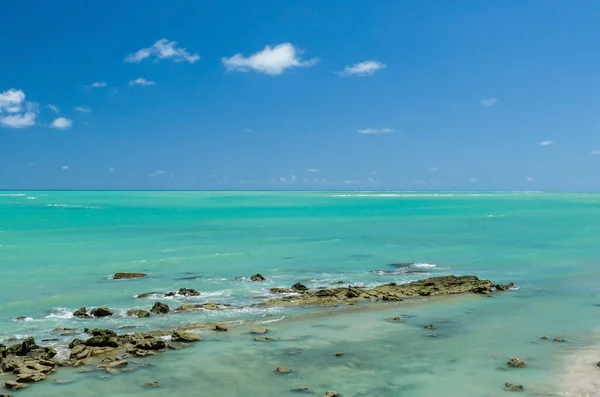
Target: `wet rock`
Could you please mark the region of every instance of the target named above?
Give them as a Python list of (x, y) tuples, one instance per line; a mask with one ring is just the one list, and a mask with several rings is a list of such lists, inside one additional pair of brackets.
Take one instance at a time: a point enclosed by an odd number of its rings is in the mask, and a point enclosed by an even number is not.
[(423, 327), (426, 329), (435, 329), (435, 325), (433, 324), (428, 324)]
[(137, 279), (142, 278), (147, 276), (147, 274), (143, 273), (135, 273), (119, 272), (114, 274), (113, 278), (114, 280), (133, 279)]
[(258, 282), (260, 282), (265, 281), (265, 277), (258, 273), (251, 276), (251, 281)]
[(264, 334), (268, 332), (268, 329), (263, 327), (259, 327), (255, 328), (252, 328), (250, 331), (251, 334)]
[(16, 379), (17, 384), (18, 383), (35, 383), (47, 379), (47, 375), (43, 373), (33, 372), (34, 373), (22, 374), (18, 375)]
[(15, 344), (10, 346), (11, 347), (6, 348), (6, 355), (25, 356), (31, 352), (34, 349), (38, 347), (35, 343), (34, 337), (28, 337), (20, 343)]
[(254, 341), (265, 342), (275, 341), (275, 339), (271, 337), (261, 337), (257, 336), (253, 338)]
[(220, 304), (215, 302), (209, 302), (199, 305), (200, 308), (207, 310), (217, 310), (221, 309), (223, 305)]
[(558, 337), (557, 337), (553, 338), (553, 340), (554, 342), (563, 343), (567, 342), (564, 338)]
[(87, 309), (84, 307), (82, 307), (80, 308), (74, 312), (73, 311), (73, 316), (75, 317), (82, 318), (86, 318), (91, 316), (87, 313)]
[(408, 274), (421, 274), (426, 273), (426, 272), (422, 270), (418, 270), (414, 269), (416, 270), (407, 270), (403, 273)]
[(160, 302), (155, 302), (151, 310), (151, 313), (156, 314), (167, 314), (171, 311), (168, 305), (164, 303)]
[(348, 288), (348, 289), (345, 295), (347, 299), (352, 299), (361, 297), (361, 291), (351, 288)]
[(550, 339), (546, 336), (543, 336), (539, 338), (542, 340), (546, 340)]
[(86, 328), (85, 327), (84, 332), (92, 335), (93, 336), (100, 336), (107, 337), (112, 336), (116, 337), (117, 335), (115, 331), (108, 329), (102, 329), (98, 328), (90, 329)]
[(506, 382), (505, 385), (505, 389), (509, 391), (523, 391), (524, 389), (523, 385), (519, 384), (514, 384)]
[(157, 292), (144, 292), (146, 293), (141, 293), (135, 296), (136, 298), (141, 299), (149, 297), (151, 295), (155, 295), (160, 294)]
[(165, 340), (156, 338), (143, 338), (145, 339), (138, 340), (135, 346), (137, 349), (154, 351), (158, 350), (162, 350), (167, 348), (167, 343)]
[(20, 317), (17, 317), (13, 320), (18, 321), (25, 321), (27, 317), (23, 316), (18, 316)]
[(517, 357), (510, 357), (510, 358), (507, 363), (510, 367), (520, 368), (525, 367), (526, 363), (524, 361)]
[(338, 397), (341, 395), (338, 392), (334, 391), (326, 391), (325, 396), (323, 397)]
[(282, 374), (287, 374), (292, 372), (290, 368), (282, 366), (281, 367), (277, 367), (274, 371), (275, 373)]
[(164, 295), (167, 297), (174, 296), (178, 295), (187, 297), (194, 296), (200, 296), (201, 294), (197, 290), (189, 288), (180, 288), (178, 292), (169, 292)]
[(298, 282), (293, 285), (292, 286), (291, 288), (293, 291), (302, 293), (308, 291), (310, 289), (303, 284), (299, 282)]
[(336, 357), (340, 357), (344, 356), (344, 353), (342, 352), (337, 352), (336, 355)]
[(146, 310), (140, 309), (131, 309), (127, 311), (127, 315), (131, 317), (145, 318), (150, 317), (150, 312)]
[(293, 393), (299, 393), (310, 394), (314, 394), (310, 388), (301, 386), (298, 386), (293, 389), (289, 390)]
[(515, 286), (515, 285), (513, 282), (506, 284), (497, 284), (493, 286), (499, 291), (506, 291), (511, 290), (509, 289)]
[(94, 336), (90, 338), (84, 342), (85, 346), (92, 347), (102, 347), (119, 348), (119, 343), (117, 337), (113, 336), (99, 335), (98, 336)]
[(150, 381), (148, 381), (144, 383), (144, 387), (153, 388), (159, 387), (160, 386), (158, 381), (154, 380)]
[(28, 387), (29, 385), (24, 383), (20, 383), (15, 380), (11, 380), (13, 381), (9, 381), (5, 382), (5, 387), (10, 390), (21, 390)]
[(336, 281), (332, 281), (331, 284), (344, 284), (344, 281), (342, 280), (338, 280)]
[(96, 308), (91, 310), (90, 313), (92, 316), (97, 317), (104, 317), (111, 316), (114, 314), (113, 311), (108, 308), (104, 307), (100, 307), (102, 308)]
[(173, 331), (172, 334), (172, 339), (173, 341), (184, 342), (191, 342), (203, 340), (199, 334), (179, 331)]
[(269, 292), (270, 291), (273, 294), (294, 293), (295, 292), (294, 290), (286, 288), (270, 288)]
[(140, 349), (131, 349), (127, 351), (129, 352), (128, 353), (136, 357), (146, 357), (154, 355), (155, 353), (152, 351)]
[(394, 317), (389, 317), (386, 319), (388, 322), (392, 322), (396, 323), (403, 322), (403, 319), (401, 317), (397, 316), (392, 316)]
[(216, 324), (214, 328), (215, 331), (226, 332), (228, 330), (228, 326), (225, 324)]
[(199, 305), (195, 304), (183, 304), (175, 309), (176, 312), (193, 311), (198, 309), (199, 307)]

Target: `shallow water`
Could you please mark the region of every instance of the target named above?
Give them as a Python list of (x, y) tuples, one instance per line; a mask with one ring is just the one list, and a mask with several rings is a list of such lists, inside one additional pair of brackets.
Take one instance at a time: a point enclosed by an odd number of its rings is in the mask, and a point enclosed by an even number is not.
[[(525, 384), (523, 395), (595, 396), (595, 367), (597, 318), (600, 313), (600, 194), (492, 193), (320, 193), (147, 192), (0, 192), (0, 339), (33, 335), (37, 340), (57, 338), (54, 327), (114, 327), (135, 326), (140, 330), (182, 325), (191, 322), (244, 319), (267, 321), (273, 337), (300, 336), (300, 340), (254, 343), (246, 325), (225, 334), (206, 333), (202, 343), (141, 361), (154, 365), (118, 375), (61, 370), (50, 379), (18, 393), (23, 396), (177, 395), (262, 396), (291, 395), (290, 389), (304, 385), (322, 396), (327, 388), (337, 390), (345, 396), (502, 396), (504, 382)], [(139, 319), (127, 318), (123, 313), (131, 307), (149, 308), (158, 296), (142, 299), (133, 298), (141, 292), (164, 292), (190, 286), (203, 293), (192, 302), (214, 301), (244, 307), (266, 299), (270, 287), (287, 287), (299, 280), (312, 287), (329, 286), (332, 281), (367, 285), (414, 280), (440, 274), (474, 274), (500, 283), (514, 281), (518, 289), (487, 298), (470, 296), (380, 305), (343, 307), (321, 311), (314, 309), (248, 308)], [(69, 314), (80, 306), (101, 306), (113, 307), (118, 314), (108, 319), (80, 320)], [(116, 282), (109, 278), (116, 271), (148, 272), (149, 278)], [(505, 362), (513, 354), (529, 363), (525, 369), (506, 369)], [(426, 272), (406, 274), (406, 269), (388, 266), (395, 263), (420, 263), (408, 269)], [(402, 325), (385, 322), (387, 315), (408, 315)], [(540, 335), (565, 337), (568, 344), (539, 340)], [(274, 375), (273, 368), (284, 365), (295, 371), (288, 375)], [(162, 384), (157, 390), (144, 388), (142, 383), (155, 378)], [(250, 282), (249, 275), (259, 272), (268, 278), (264, 283)], [(188, 300), (159, 298), (174, 307)], [(54, 384), (55, 378), (69, 378), (74, 383)], [(46, 344), (63, 343), (73, 337), (60, 337)], [(438, 327), (433, 331), (422, 328), (431, 321)], [(16, 316), (26, 316), (28, 321), (14, 321)], [(344, 351), (344, 358), (335, 357), (336, 351)], [(286, 354), (301, 348), (300, 354)]]

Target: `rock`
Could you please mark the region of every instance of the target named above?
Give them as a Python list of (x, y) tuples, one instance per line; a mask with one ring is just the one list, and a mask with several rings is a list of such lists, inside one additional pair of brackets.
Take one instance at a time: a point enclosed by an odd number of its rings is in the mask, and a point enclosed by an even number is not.
[(127, 315), (132, 317), (145, 318), (150, 317), (150, 312), (146, 311), (148, 310), (138, 309), (131, 309), (127, 311)]
[(145, 350), (149, 350), (153, 351), (165, 349), (167, 348), (167, 343), (166, 341), (162, 339), (152, 338), (147, 338), (149, 339), (145, 339), (138, 341), (138, 343), (134, 346), (138, 349)]
[(133, 279), (137, 279), (142, 278), (147, 276), (147, 274), (143, 273), (133, 273), (119, 272), (114, 274), (113, 278), (114, 280)]
[(258, 282), (260, 282), (265, 281), (265, 277), (263, 277), (260, 273), (259, 275), (258, 273), (251, 276), (251, 281)]
[(192, 311), (196, 310), (199, 306), (195, 304), (184, 304), (175, 309), (176, 312), (188, 311)]
[(33, 383), (41, 381), (47, 379), (47, 375), (43, 373), (31, 373), (27, 374), (21, 374), (17, 376), (16, 381), (18, 383)]
[(84, 307), (82, 307), (80, 308), (74, 312), (73, 311), (73, 316), (80, 318), (86, 318), (91, 316), (87, 313), (87, 309)]
[(283, 367), (277, 367), (274, 371), (275, 373), (282, 374), (287, 374), (293, 372), (287, 367), (281, 366)]
[(33, 337), (28, 337), (20, 343), (15, 344), (10, 346), (11, 347), (6, 348), (6, 355), (25, 356), (29, 354), (33, 349), (38, 347), (35, 342)]
[(170, 309), (168, 305), (160, 302), (155, 302), (151, 310), (151, 313), (158, 314), (168, 314), (170, 311)]
[(513, 282), (506, 284), (497, 284), (493, 286), (499, 291), (506, 291), (511, 290), (509, 289), (515, 286), (515, 285)]
[(263, 327), (259, 327), (255, 328), (252, 328), (250, 331), (251, 334), (264, 334), (268, 332), (268, 329)]
[(553, 338), (554, 343), (555, 342), (564, 343), (567, 341), (563, 338), (559, 337), (557, 337)]
[(159, 387), (159, 382), (155, 380), (151, 380), (153, 381), (148, 381), (144, 383), (144, 387), (154, 388)]
[(423, 327), (426, 329), (435, 329), (435, 325), (433, 324), (428, 324)]
[(14, 380), (10, 381), (5, 382), (5, 387), (10, 390), (20, 390), (25, 388), (29, 386), (28, 384), (20, 383)]
[(313, 392), (307, 387), (298, 386), (291, 390), (290, 391), (294, 393), (300, 393), (313, 394)]
[(140, 349), (130, 349), (132, 350), (128, 350), (128, 353), (134, 356), (139, 357), (145, 357), (154, 355), (155, 353), (152, 351)]
[(119, 347), (119, 343), (116, 336), (104, 335), (98, 335), (90, 338), (84, 342), (85, 346), (92, 347), (106, 347), (115, 348)]
[(334, 391), (326, 391), (325, 396), (323, 397), (338, 397), (341, 395), (338, 392)]
[(340, 357), (344, 356), (344, 353), (342, 352), (337, 352), (336, 355), (336, 357)]
[(274, 341), (275, 339), (271, 337), (261, 337), (257, 336), (252, 339), (255, 341), (264, 341), (262, 342)]
[(343, 280), (340, 280), (336, 281), (332, 281), (331, 284), (344, 284), (344, 281)]
[(199, 305), (200, 308), (207, 310), (217, 310), (221, 309), (221, 304), (214, 302), (209, 302)]
[(225, 332), (228, 331), (228, 326), (225, 324), (216, 324), (214, 328), (215, 331)]
[(93, 336), (117, 336), (116, 332), (112, 330), (108, 329), (104, 329), (96, 328), (92, 329), (86, 328), (85, 327), (84, 332), (92, 335)]
[(270, 288), (270, 293), (275, 294), (292, 293), (296, 292), (294, 290), (286, 288)]
[(20, 317), (17, 317), (13, 320), (18, 321), (25, 321), (27, 317), (23, 316), (18, 316)]
[(186, 342), (191, 342), (198, 341), (202, 340), (201, 336), (196, 333), (192, 333), (179, 331), (173, 331), (172, 334), (172, 339), (173, 341)]
[(506, 364), (512, 367), (519, 368), (525, 367), (525, 365), (526, 365), (524, 361), (517, 357), (511, 357)]
[(302, 293), (310, 290), (309, 289), (309, 288), (299, 282), (298, 282), (293, 285), (292, 286), (291, 288), (293, 291)]
[(100, 307), (102, 308), (96, 308), (91, 310), (90, 313), (92, 316), (97, 317), (104, 317), (111, 316), (114, 314), (111, 309), (104, 307)]
[(519, 384), (514, 384), (506, 382), (505, 384), (505, 388), (510, 391), (523, 391), (524, 389), (523, 385)]
[(543, 340), (547, 340), (550, 339), (546, 336), (543, 336), (539, 339)]
[(361, 291), (360, 291), (350, 288), (349, 287), (345, 295), (347, 299), (352, 299), (361, 297)]
[(201, 296), (200, 292), (199, 292), (194, 289), (184, 288), (179, 288), (181, 289), (177, 292), (169, 292), (165, 294), (166, 297), (170, 297), (178, 295), (187, 297), (194, 296)]
[(389, 322), (393, 322), (397, 323), (399, 322), (403, 322), (403, 320), (402, 318), (398, 316), (393, 316), (395, 317), (388, 317), (386, 320)]

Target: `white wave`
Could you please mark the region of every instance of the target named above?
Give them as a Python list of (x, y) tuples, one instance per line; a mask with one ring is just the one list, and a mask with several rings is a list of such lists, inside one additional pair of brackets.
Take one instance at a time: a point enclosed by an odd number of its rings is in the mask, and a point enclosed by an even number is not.
[(0, 197), (23, 197), (27, 195), (20, 193), (0, 193)]
[(101, 209), (101, 207), (93, 206), (78, 205), (70, 204), (46, 204), (47, 207), (63, 208), (82, 209)]
[(27, 197), (28, 200), (32, 200), (37, 199), (37, 197), (31, 196)]
[(53, 308), (55, 309), (51, 309), (51, 313), (50, 314), (46, 316), (46, 318), (51, 319), (70, 319), (74, 317), (73, 315), (73, 311), (69, 309), (65, 308)]
[(21, 319), (14, 319), (11, 321), (18, 322), (23, 322), (38, 321), (31, 317), (26, 317)]
[(282, 321), (283, 320), (287, 317), (286, 316), (282, 316), (282, 317), (274, 319), (265, 320), (261, 320), (255, 322), (258, 324), (265, 324)]
[(424, 268), (435, 268), (438, 266), (434, 264), (424, 263), (414, 263), (416, 264), (412, 264), (411, 267)]

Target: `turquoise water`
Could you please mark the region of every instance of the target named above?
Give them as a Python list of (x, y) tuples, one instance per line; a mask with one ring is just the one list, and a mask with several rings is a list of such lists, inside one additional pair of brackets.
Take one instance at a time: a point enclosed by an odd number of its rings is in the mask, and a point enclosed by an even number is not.
[[(525, 384), (523, 395), (598, 395), (599, 391), (587, 371), (600, 357), (596, 352), (600, 296), (600, 194), (360, 192), (35, 192), (0, 192), (0, 339), (34, 335), (37, 340), (58, 338), (52, 330), (57, 327), (136, 327), (141, 330), (175, 326), (194, 322), (245, 319), (267, 322), (273, 336), (301, 336), (299, 340), (264, 343), (253, 342), (244, 326), (224, 334), (207, 333), (203, 342), (186, 349), (143, 360), (154, 365), (119, 375), (62, 370), (52, 377), (74, 380), (65, 386), (48, 380), (18, 393), (23, 396), (90, 396), (119, 395), (282, 396), (301, 384), (323, 396), (325, 389), (334, 389), (346, 396), (502, 396), (504, 382)], [(327, 286), (335, 280), (366, 285), (408, 281), (441, 274), (473, 274), (500, 283), (515, 281), (517, 289), (490, 298), (464, 297), (388, 305), (317, 310), (251, 307), (267, 298), (270, 287), (287, 287), (299, 280), (312, 287)], [(228, 303), (240, 308), (215, 312), (198, 312), (145, 319), (128, 319), (123, 313), (132, 307), (149, 308), (157, 298), (137, 299), (133, 296), (143, 292), (165, 292), (183, 287), (195, 288), (203, 294), (191, 301)], [(81, 306), (107, 306), (118, 312), (111, 319), (76, 320), (69, 314)], [(118, 271), (148, 272), (148, 279), (116, 282), (109, 277)], [(505, 371), (504, 362), (514, 354), (529, 362), (526, 369)], [(416, 263), (425, 274), (407, 274), (388, 265), (407, 262)], [(412, 315), (402, 325), (384, 322), (385, 317), (399, 314)], [(271, 373), (277, 365), (287, 365), (295, 371), (285, 377)], [(565, 337), (570, 343), (540, 342), (540, 335)], [(152, 391), (141, 386), (146, 380), (157, 379), (162, 387)], [(257, 271), (267, 277), (266, 283), (253, 283), (248, 278)], [(438, 325), (433, 338), (422, 326), (432, 321)], [(160, 299), (174, 307), (187, 301)], [(62, 344), (69, 338), (60, 338), (45, 344)], [(303, 349), (301, 354), (287, 355), (293, 349)], [(346, 352), (343, 358), (334, 357), (337, 350)], [(28, 321), (14, 321), (17, 316), (26, 316)]]

